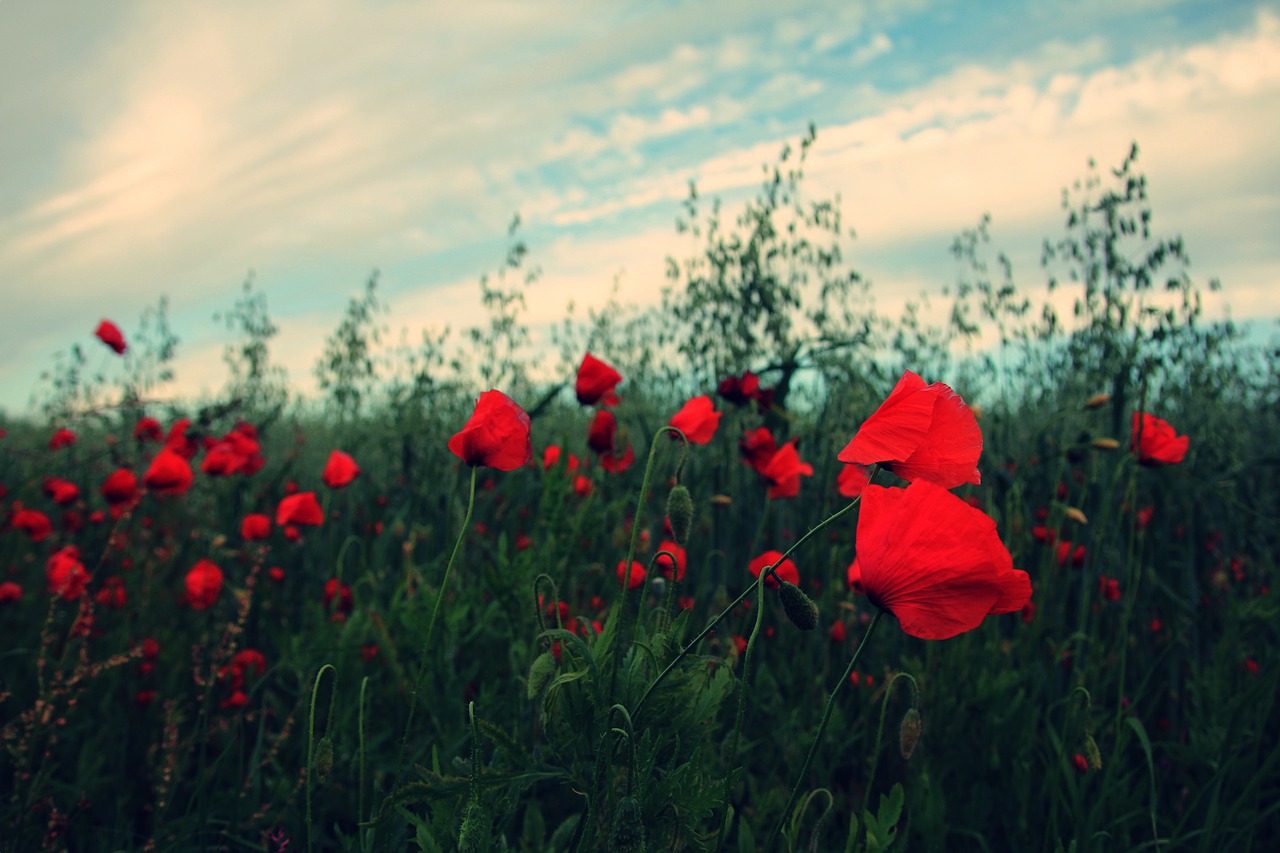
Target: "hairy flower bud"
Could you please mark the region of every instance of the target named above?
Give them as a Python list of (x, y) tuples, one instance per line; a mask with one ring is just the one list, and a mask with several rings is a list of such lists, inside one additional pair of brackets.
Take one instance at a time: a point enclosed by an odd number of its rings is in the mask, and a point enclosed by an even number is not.
[(1099, 748), (1095, 740), (1091, 734), (1086, 734), (1084, 746), (1086, 759), (1091, 770), (1096, 770), (1102, 769), (1102, 760)]
[(910, 759), (919, 741), (922, 731), (922, 724), (920, 714), (916, 708), (912, 707), (905, 713), (900, 726), (900, 752), (905, 760)]
[(683, 547), (687, 544), (691, 529), (693, 517), (693, 504), (688, 489), (682, 484), (677, 484), (669, 493), (666, 510), (666, 514), (676, 543)]
[(332, 770), (334, 762), (334, 751), (331, 739), (326, 735), (319, 740), (316, 746), (314, 761), (315, 770), (320, 780), (324, 781)]
[(787, 581), (783, 581), (780, 586), (779, 593), (785, 612), (790, 621), (802, 630), (812, 630), (817, 626), (818, 618), (818, 607), (800, 588)]
[(556, 669), (556, 662), (551, 652), (545, 651), (536, 658), (530, 668), (527, 681), (527, 697), (532, 699), (540, 695), (552, 679)]
[(614, 853), (643, 853), (646, 847), (644, 827), (640, 808), (634, 797), (625, 796), (620, 799), (614, 815), (609, 835), (609, 852)]

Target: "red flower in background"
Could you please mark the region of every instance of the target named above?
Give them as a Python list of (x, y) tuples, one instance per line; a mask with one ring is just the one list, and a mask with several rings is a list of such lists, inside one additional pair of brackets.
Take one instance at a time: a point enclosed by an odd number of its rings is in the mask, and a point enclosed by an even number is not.
[(618, 401), (615, 391), (616, 386), (622, 381), (622, 376), (612, 367), (587, 352), (579, 368), (575, 384), (575, 391), (578, 401), (584, 405), (593, 405), (603, 399), (604, 405), (616, 405)]
[[(765, 580), (766, 586), (777, 588), (781, 581), (785, 581), (799, 585), (800, 578), (797, 567), (789, 558), (782, 561), (776, 570)], [(749, 562), (748, 568), (752, 575), (758, 578), (763, 571), (776, 562), (782, 557), (782, 552), (774, 550), (767, 550)]]
[(1167, 422), (1155, 416), (1142, 412), (1134, 412), (1132, 422), (1131, 450), (1139, 457), (1139, 463), (1149, 466), (1175, 464), (1183, 462), (1189, 446), (1189, 437), (1177, 435), (1175, 429)]
[(50, 496), (56, 504), (63, 506), (73, 503), (80, 497), (80, 488), (75, 484), (62, 478), (52, 477), (46, 477), (43, 486), (45, 493)]
[(82, 596), (90, 576), (81, 562), (79, 549), (74, 546), (67, 546), (51, 555), (46, 564), (46, 573), (49, 593), (58, 595), (67, 600), (74, 600)]
[(906, 633), (924, 639), (946, 639), (977, 627), (986, 616), (1021, 610), (1031, 596), (1029, 575), (1013, 568), (1010, 554), (998, 537), (994, 520), (942, 487), (919, 479), (904, 489), (870, 485), (864, 488), (857, 530), (857, 556), (848, 571), (848, 584), (878, 607), (895, 615)]
[(645, 578), (647, 573), (642, 563), (637, 561), (632, 560), (629, 573), (628, 573), (626, 561), (619, 561), (616, 572), (620, 582), (625, 578), (629, 590), (633, 590), (638, 588), (644, 584)]
[(798, 495), (801, 476), (812, 476), (813, 472), (812, 466), (801, 461), (794, 440), (788, 442), (776, 451), (759, 472), (771, 484), (768, 494), (770, 498), (790, 498)]
[(333, 608), (333, 618), (337, 621), (342, 621), (351, 613), (354, 607), (354, 598), (350, 586), (342, 582), (337, 578), (332, 578), (325, 582), (323, 589), (323, 602), (326, 612)]
[(74, 432), (66, 428), (61, 428), (53, 433), (48, 446), (50, 450), (57, 450), (71, 446), (76, 442), (77, 436)]
[(655, 564), (661, 571), (664, 576), (670, 578), (674, 575), (675, 581), (684, 581), (687, 565), (687, 556), (685, 548), (671, 541), (664, 541), (659, 545), (658, 552), (665, 551), (675, 555), (674, 566), (671, 558), (659, 552), (655, 559)]
[(449, 450), (471, 467), (484, 466), (503, 471), (512, 471), (528, 463), (532, 458), (530, 417), (519, 405), (501, 391), (491, 390), (481, 394), (471, 417), (461, 431), (453, 436), (448, 445)]
[(680, 430), (691, 444), (706, 444), (712, 439), (723, 413), (714, 411), (714, 406), (709, 396), (702, 395), (690, 399), (671, 419), (669, 425)]
[(866, 466), (846, 464), (842, 466), (837, 479), (837, 487), (838, 493), (851, 499), (858, 497), (869, 482), (869, 470)]
[(243, 467), (244, 459), (235, 449), (233, 445), (225, 442), (219, 442), (214, 444), (209, 448), (200, 464), (201, 471), (210, 476), (228, 476), (239, 471)]
[(187, 601), (194, 610), (203, 610), (212, 606), (220, 596), (224, 578), (222, 570), (210, 560), (201, 558), (187, 574), (184, 581)]
[(127, 597), (123, 577), (113, 576), (106, 579), (103, 586), (95, 596), (95, 601), (99, 604), (117, 610), (123, 609), (127, 601)]
[(47, 538), (52, 532), (52, 524), (47, 515), (42, 512), (35, 510), (20, 508), (14, 513), (11, 523), (13, 528), (25, 532), (33, 542), (40, 542)]
[(16, 583), (10, 581), (0, 582), (0, 604), (15, 602), (21, 600), (23, 593), (22, 588)]
[(743, 406), (755, 398), (759, 390), (759, 381), (755, 374), (748, 370), (743, 372), (741, 376), (731, 376), (725, 377), (718, 382), (717, 394), (727, 401), (737, 406)]
[(341, 488), (349, 484), (354, 480), (361, 470), (353, 458), (345, 452), (335, 449), (330, 454), (322, 474), (322, 480), (329, 488)]
[(601, 409), (596, 411), (588, 430), (587, 442), (589, 447), (600, 455), (601, 468), (612, 473), (619, 473), (626, 470), (634, 461), (634, 450), (629, 444), (621, 456), (617, 455), (615, 442), (617, 425), (615, 416), (608, 410)]
[(154, 458), (143, 477), (143, 482), (146, 487), (161, 494), (174, 495), (185, 493), (191, 486), (194, 480), (194, 475), (187, 457), (183, 456), (166, 445)]
[(190, 426), (190, 420), (186, 418), (181, 418), (173, 424), (164, 440), (165, 447), (185, 459), (190, 460), (195, 456), (199, 448), (198, 442), (193, 438), (187, 436), (187, 430)]
[(763, 476), (763, 469), (778, 449), (776, 441), (768, 428), (762, 426), (753, 430), (747, 431), (739, 441), (739, 450), (746, 463)]
[(125, 353), (127, 346), (121, 331), (115, 324), (105, 319), (100, 322), (94, 334), (117, 354)]
[(837, 457), (841, 462), (865, 465), (879, 464), (906, 480), (925, 480), (949, 489), (964, 483), (980, 484), (977, 462), (982, 450), (982, 436), (973, 413), (958, 394), (941, 382), (928, 385), (916, 374), (906, 371), (886, 400), (861, 426), (855, 436)]
[(242, 520), (241, 529), (242, 538), (248, 541), (261, 541), (267, 539), (271, 533), (272, 525), (271, 519), (267, 515), (258, 513), (247, 514)]
[(134, 438), (139, 441), (147, 440), (162, 441), (164, 436), (161, 426), (156, 419), (149, 417), (142, 417), (136, 423), (133, 432)]
[[(550, 445), (544, 450), (543, 461), (544, 470), (549, 470), (558, 464), (563, 454), (562, 449), (556, 445)], [(579, 458), (574, 454), (570, 452), (567, 456), (566, 470), (570, 473), (576, 471), (579, 465)]]
[(139, 486), (137, 477), (133, 472), (125, 468), (119, 468), (107, 477), (100, 488), (100, 492), (108, 503), (114, 506), (136, 502), (139, 496)]
[(280, 501), (277, 508), (275, 521), (278, 526), (293, 525), (305, 525), (318, 526), (323, 523), (323, 513), (314, 492), (308, 491), (287, 496)]

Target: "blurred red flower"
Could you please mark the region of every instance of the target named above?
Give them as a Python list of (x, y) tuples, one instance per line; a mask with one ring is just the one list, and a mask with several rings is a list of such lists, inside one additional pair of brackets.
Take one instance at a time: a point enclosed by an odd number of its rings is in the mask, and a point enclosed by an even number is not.
[(15, 602), (21, 600), (23, 593), (22, 588), (16, 583), (9, 581), (0, 582), (0, 604)]
[(66, 428), (61, 428), (53, 433), (48, 446), (50, 450), (58, 450), (73, 445), (77, 438), (76, 433)]
[(220, 441), (210, 446), (200, 464), (201, 471), (210, 476), (228, 476), (242, 469), (245, 460), (230, 443)]
[(658, 553), (655, 559), (655, 564), (664, 576), (671, 578), (674, 570), (674, 580), (683, 581), (685, 576), (687, 565), (687, 554), (685, 549), (673, 541), (663, 541), (658, 548), (659, 552), (665, 551), (675, 555), (674, 566), (671, 558), (664, 554)]
[(342, 582), (337, 578), (331, 578), (324, 583), (322, 600), (326, 611), (332, 610), (334, 618), (340, 621), (351, 613), (354, 607), (354, 598), (350, 586)]
[(105, 344), (118, 354), (126, 353), (127, 345), (121, 331), (113, 322), (103, 319), (95, 331), (95, 335)]
[(447, 448), (471, 467), (484, 466), (502, 471), (512, 471), (528, 463), (532, 458), (530, 417), (523, 408), (501, 391), (489, 390), (480, 395), (472, 415), (462, 430), (451, 438)]
[(143, 477), (143, 482), (147, 487), (161, 494), (172, 495), (182, 494), (190, 488), (194, 480), (194, 475), (187, 457), (183, 456), (166, 445), (154, 458)]
[(224, 576), (222, 570), (209, 559), (200, 559), (185, 577), (186, 600), (194, 610), (203, 610), (212, 606), (219, 597), (222, 589)]
[(1115, 602), (1121, 600), (1121, 593), (1118, 579), (1108, 577), (1104, 575), (1099, 577), (1099, 581), (1098, 586), (1100, 595), (1108, 602)]
[(615, 391), (616, 385), (622, 381), (622, 376), (612, 367), (587, 352), (579, 368), (575, 384), (575, 391), (578, 401), (584, 405), (593, 405), (603, 399), (604, 405), (616, 405), (618, 401)]
[(853, 464), (842, 465), (837, 480), (837, 492), (843, 496), (852, 499), (858, 497), (869, 482), (869, 469), (865, 466)]
[(247, 515), (242, 519), (241, 530), (242, 538), (248, 541), (262, 541), (269, 537), (272, 527), (271, 519), (267, 515), (258, 513), (252, 513)]
[(43, 486), (45, 493), (50, 496), (56, 504), (64, 506), (75, 502), (80, 496), (80, 488), (75, 484), (59, 477), (46, 477)]
[(801, 461), (793, 439), (785, 444), (775, 452), (759, 472), (771, 484), (768, 492), (769, 498), (790, 498), (799, 494), (801, 476), (812, 476), (813, 472), (812, 466)]
[(727, 401), (737, 406), (743, 406), (755, 398), (759, 390), (759, 381), (755, 374), (748, 370), (743, 372), (741, 376), (728, 376), (721, 379), (717, 388), (717, 394)]
[(344, 487), (352, 482), (360, 472), (360, 468), (352, 457), (345, 452), (335, 449), (330, 454), (322, 474), (322, 480), (329, 488), (339, 488)]
[(103, 586), (95, 595), (95, 601), (99, 604), (117, 610), (123, 609), (127, 600), (123, 577), (113, 576), (106, 579)]
[(629, 591), (638, 588), (643, 585), (647, 573), (642, 563), (638, 561), (632, 560), (629, 573), (628, 573), (626, 561), (624, 560), (618, 563), (616, 571), (618, 577), (621, 582), (625, 577)]
[(100, 492), (108, 503), (114, 505), (133, 503), (139, 498), (139, 487), (136, 475), (127, 468), (119, 468), (107, 477), (100, 488)]
[(190, 460), (195, 456), (199, 448), (198, 442), (192, 437), (187, 437), (187, 430), (191, 424), (190, 420), (185, 417), (176, 421), (171, 427), (164, 441), (166, 448), (176, 453), (185, 459)]
[(1140, 464), (1150, 466), (1176, 464), (1183, 461), (1189, 445), (1189, 437), (1177, 435), (1175, 429), (1167, 422), (1155, 416), (1142, 412), (1134, 412), (1132, 420), (1131, 450), (1138, 455)]
[(163, 440), (164, 435), (160, 424), (156, 419), (149, 417), (142, 417), (136, 422), (133, 433), (134, 438), (139, 441), (149, 440), (158, 441)]
[(50, 556), (46, 564), (46, 574), (49, 592), (58, 595), (67, 600), (75, 600), (83, 593), (90, 577), (81, 562), (79, 549), (74, 546), (66, 546)]
[(762, 426), (753, 430), (747, 431), (739, 441), (739, 450), (745, 462), (763, 476), (763, 470), (777, 450), (776, 441), (768, 428)]
[[(797, 567), (789, 558), (782, 561), (774, 573), (765, 580), (766, 586), (775, 587), (780, 586), (780, 581), (785, 581), (798, 585), (800, 578)], [(748, 568), (752, 575), (758, 578), (763, 571), (776, 562), (782, 557), (782, 552), (775, 550), (767, 550), (749, 562)]]
[(588, 428), (587, 443), (589, 448), (599, 454), (612, 453), (614, 445), (614, 440), (617, 426), (615, 415), (610, 411), (601, 409), (596, 412)]
[(669, 425), (680, 430), (691, 444), (706, 444), (712, 439), (723, 414), (715, 411), (710, 397), (702, 395), (691, 399), (671, 418)]
[(857, 529), (857, 555), (848, 571), (848, 584), (880, 608), (894, 614), (907, 634), (924, 639), (946, 639), (977, 627), (986, 616), (1017, 611), (1030, 599), (1031, 587), (1027, 573), (1013, 568), (1011, 556), (999, 538), (994, 520), (937, 484), (919, 479), (904, 489), (869, 485), (864, 489)]
[(907, 370), (882, 405), (864, 421), (853, 438), (837, 457), (841, 462), (865, 465), (879, 464), (906, 480), (925, 480), (949, 489), (964, 483), (980, 484), (977, 462), (982, 450), (982, 436), (974, 414), (959, 395), (942, 382), (928, 385), (917, 375)]
[(290, 495), (284, 498), (279, 502), (276, 513), (275, 521), (278, 526), (293, 525), (307, 525), (318, 526), (323, 523), (323, 513), (314, 492), (308, 491)]
[(33, 542), (41, 542), (52, 533), (52, 523), (46, 514), (37, 510), (19, 508), (13, 515), (11, 524), (13, 528), (25, 532)]

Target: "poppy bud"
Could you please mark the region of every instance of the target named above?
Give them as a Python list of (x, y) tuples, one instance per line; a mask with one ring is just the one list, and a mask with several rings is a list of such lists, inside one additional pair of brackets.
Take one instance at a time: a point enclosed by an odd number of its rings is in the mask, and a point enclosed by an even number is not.
[(486, 810), (481, 803), (477, 795), (473, 794), (469, 800), (459, 834), (458, 849), (464, 853), (469, 853), (487, 849), (492, 840), (492, 834)]
[(1107, 404), (1111, 398), (1110, 394), (1105, 392), (1094, 395), (1087, 400), (1083, 406), (1087, 409), (1097, 409)]
[(314, 766), (320, 780), (324, 781), (332, 771), (334, 760), (334, 751), (331, 739), (326, 735), (320, 739), (316, 746)]
[(785, 613), (791, 622), (802, 630), (812, 630), (817, 626), (818, 618), (818, 609), (816, 604), (798, 587), (787, 581), (782, 581), (779, 593)]
[(1120, 442), (1113, 438), (1103, 437), (1093, 439), (1091, 443), (1095, 449), (1110, 451), (1117, 450), (1120, 446)]
[(645, 831), (639, 806), (634, 797), (625, 796), (620, 799), (614, 815), (609, 837), (609, 850), (613, 853), (642, 853), (645, 849)]
[(1065, 516), (1081, 524), (1088, 524), (1087, 516), (1079, 509), (1074, 507), (1068, 507), (1064, 512)]
[(900, 751), (905, 761), (909, 760), (915, 749), (921, 736), (922, 726), (920, 714), (916, 708), (912, 707), (907, 711), (902, 720), (900, 728)]
[(1084, 746), (1086, 759), (1091, 770), (1096, 770), (1102, 769), (1102, 761), (1099, 748), (1095, 740), (1091, 734), (1086, 734)]
[(683, 547), (687, 544), (690, 533), (693, 516), (693, 504), (688, 489), (682, 484), (677, 484), (669, 493), (666, 510), (666, 516), (670, 523), (672, 532), (676, 543)]
[(556, 668), (555, 659), (551, 652), (543, 652), (535, 660), (531, 666), (527, 681), (527, 697), (532, 699), (540, 695), (554, 676)]

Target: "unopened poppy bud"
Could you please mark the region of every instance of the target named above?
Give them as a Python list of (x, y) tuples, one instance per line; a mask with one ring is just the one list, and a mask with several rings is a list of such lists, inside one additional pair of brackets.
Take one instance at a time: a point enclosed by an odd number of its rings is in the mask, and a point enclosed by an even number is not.
[(1111, 394), (1104, 392), (1095, 395), (1089, 398), (1083, 406), (1087, 409), (1096, 409), (1105, 405), (1111, 400)]
[(920, 714), (916, 708), (912, 707), (907, 711), (902, 720), (900, 728), (900, 751), (904, 759), (910, 759), (919, 741), (922, 731), (922, 724)]
[(487, 850), (492, 840), (492, 833), (486, 809), (482, 805), (477, 796), (473, 794), (469, 800), (459, 832), (458, 849), (464, 853), (472, 853), (476, 851)]
[(666, 510), (666, 514), (676, 543), (682, 547), (686, 545), (690, 534), (693, 517), (693, 504), (688, 489), (682, 484), (677, 484), (669, 493)]
[(1081, 524), (1088, 524), (1087, 516), (1079, 509), (1074, 507), (1069, 507), (1064, 512), (1065, 516)]
[(789, 582), (783, 581), (780, 587), (779, 594), (786, 614), (790, 621), (802, 630), (812, 630), (817, 626), (818, 618), (818, 607), (800, 588)]
[(532, 664), (527, 678), (527, 697), (532, 699), (540, 695), (554, 676), (556, 668), (555, 659), (551, 652), (547, 651), (539, 655)]
[(1086, 759), (1091, 770), (1096, 770), (1102, 769), (1102, 761), (1099, 748), (1095, 740), (1091, 734), (1086, 734), (1084, 746)]
[(334, 751), (331, 739), (326, 735), (320, 739), (316, 746), (314, 766), (320, 780), (324, 781), (332, 770), (334, 762)]
[(625, 796), (620, 799), (612, 821), (609, 838), (609, 850), (613, 853), (643, 853), (646, 847), (645, 834), (640, 807), (634, 797)]
[(1091, 444), (1096, 449), (1110, 451), (1117, 450), (1120, 446), (1120, 442), (1114, 438), (1104, 437), (1094, 438)]

